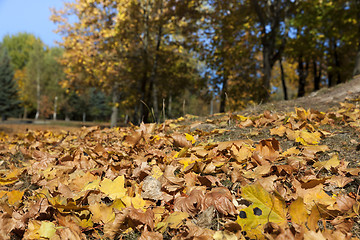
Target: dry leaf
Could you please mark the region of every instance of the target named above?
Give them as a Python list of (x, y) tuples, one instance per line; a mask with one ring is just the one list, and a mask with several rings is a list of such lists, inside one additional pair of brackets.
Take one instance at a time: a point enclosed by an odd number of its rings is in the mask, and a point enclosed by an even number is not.
[(216, 187), (218, 188), (214, 188), (209, 192), (207, 193), (203, 199), (202, 205), (202, 209), (203, 211), (210, 207), (210, 206), (214, 206), (217, 211), (222, 214), (227, 215), (233, 215), (237, 214), (237, 211), (233, 203), (233, 198), (230, 192), (227, 188), (223, 187)]
[(177, 211), (182, 212), (186, 212), (191, 216), (193, 216), (198, 213), (198, 212), (201, 208), (201, 205), (203, 200), (205, 196), (203, 190), (198, 189), (194, 189), (190, 192), (189, 196), (185, 196), (176, 198), (174, 202), (174, 210)]

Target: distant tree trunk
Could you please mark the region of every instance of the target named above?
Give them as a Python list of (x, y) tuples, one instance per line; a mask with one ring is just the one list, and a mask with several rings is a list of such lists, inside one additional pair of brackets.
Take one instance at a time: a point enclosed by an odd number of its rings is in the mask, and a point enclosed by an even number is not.
[(226, 98), (228, 82), (228, 77), (225, 70), (224, 71), (222, 82), (222, 88), (220, 98), (220, 113), (224, 113), (226, 108), (226, 100), (227, 100)]
[[(162, 27), (163, 22), (159, 21), (156, 46), (154, 60), (152, 69), (151, 74), (150, 81), (152, 85), (152, 100), (155, 118), (157, 118), (154, 120), (157, 121), (156, 119), (160, 119), (159, 111), (158, 106), (157, 77), (157, 70), (158, 64), (159, 52), (161, 44), (162, 36)], [(160, 15), (162, 15), (163, 11), (163, 1), (161, 0), (160, 3)]]
[(287, 85), (286, 87), (285, 75), (282, 62), (282, 58), (280, 58), (279, 61), (281, 73), (281, 79), (282, 85), (284, 96), (284, 100), (288, 100)]
[[(358, 75), (360, 74), (360, 39), (358, 39), (358, 46), (356, 58), (355, 60), (355, 64), (353, 72), (353, 76)], [(356, 0), (356, 9), (357, 13), (358, 29), (358, 35), (360, 35), (360, 0)]]
[(337, 75), (337, 80), (336, 84), (338, 84), (342, 83), (341, 73), (340, 68), (341, 70), (341, 65), (338, 54), (336, 41), (334, 41), (334, 59), (336, 70), (335, 68)]
[(354, 69), (353, 72), (353, 76), (359, 75), (360, 73), (360, 39), (359, 42), (356, 56)]
[(270, 98), (270, 88), (271, 72), (272, 68), (270, 52), (271, 51), (270, 48), (266, 42), (264, 45), (263, 43), (263, 71), (262, 88), (263, 86), (262, 92), (261, 94), (264, 102), (267, 102)]
[(167, 113), (169, 118), (173, 117), (172, 116), (172, 98), (171, 91), (168, 99), (168, 109)]
[(57, 102), (58, 98), (59, 97), (55, 96), (54, 101), (54, 107), (53, 120), (56, 121), (57, 119)]
[(300, 54), (298, 58), (298, 67), (299, 81), (298, 92), (297, 97), (301, 97), (305, 95), (306, 77), (307, 79), (308, 74), (309, 70), (308, 72), (309, 66), (308, 62), (307, 60), (305, 64), (303, 60), (302, 54)]
[(314, 91), (316, 91), (320, 89), (320, 85), (322, 70), (322, 66), (320, 61), (319, 64), (319, 70), (317, 70), (317, 63), (315, 59), (313, 62), (313, 67), (314, 83)]
[(41, 95), (40, 80), (40, 69), (39, 65), (37, 69), (36, 82), (36, 89), (37, 103), (37, 107), (36, 112), (35, 119), (38, 120), (40, 112), (41, 99)]
[(27, 117), (28, 112), (26, 111), (28, 110), (26, 106), (24, 106), (23, 119), (26, 119)]
[(111, 128), (116, 127), (118, 118), (118, 111), (119, 99), (118, 84), (115, 84), (113, 88), (112, 95), (112, 107), (111, 122), (110, 124)]

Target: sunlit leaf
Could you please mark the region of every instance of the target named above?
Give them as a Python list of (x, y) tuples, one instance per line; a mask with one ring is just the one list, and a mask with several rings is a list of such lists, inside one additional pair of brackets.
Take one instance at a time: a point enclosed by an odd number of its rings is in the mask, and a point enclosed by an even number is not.
[(125, 181), (124, 176), (119, 176), (113, 180), (107, 179), (109, 178), (104, 178), (101, 182), (99, 190), (108, 195), (110, 198), (115, 199), (124, 197), (126, 193), (126, 188), (124, 188), (124, 185)]

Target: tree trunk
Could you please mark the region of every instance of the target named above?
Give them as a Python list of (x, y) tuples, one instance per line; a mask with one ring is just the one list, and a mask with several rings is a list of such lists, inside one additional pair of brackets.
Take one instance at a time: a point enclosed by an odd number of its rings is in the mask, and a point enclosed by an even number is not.
[(26, 119), (27, 117), (28, 111), (27, 113), (27, 108), (28, 107), (24, 106), (23, 119)]
[(336, 41), (334, 41), (334, 59), (335, 65), (336, 69), (335, 67), (337, 77), (337, 81), (336, 84), (338, 84), (342, 83), (341, 73), (340, 68), (341, 70), (341, 62), (340, 64), (337, 48)]
[(37, 103), (37, 107), (36, 112), (35, 119), (38, 120), (40, 112), (41, 99), (41, 95), (40, 80), (40, 70), (38, 66), (37, 70), (36, 83), (36, 89)]
[(112, 99), (112, 107), (111, 122), (110, 124), (111, 128), (116, 127), (118, 118), (118, 108), (119, 102), (118, 104), (119, 99), (118, 86), (118, 84), (115, 84), (114, 88), (113, 86)]
[[(358, 39), (358, 46), (356, 58), (355, 60), (355, 64), (353, 72), (353, 76), (358, 75), (360, 74), (360, 39)], [(357, 13), (358, 29), (358, 36), (360, 33), (360, 0), (356, 0), (356, 9)]]
[(356, 56), (354, 69), (353, 72), (353, 76), (359, 75), (360, 73), (360, 39), (359, 42)]
[(313, 62), (313, 67), (314, 83), (314, 91), (316, 91), (320, 89), (320, 85), (322, 69), (321, 62), (319, 62), (319, 72), (317, 69), (317, 64), (315, 59)]
[(270, 89), (271, 71), (272, 69), (270, 60), (271, 58), (270, 48), (267, 44), (263, 44), (263, 73), (262, 86), (263, 88), (261, 93), (262, 99), (263, 102), (267, 102), (270, 98)]
[(59, 97), (55, 96), (54, 101), (54, 107), (53, 120), (56, 121), (57, 119), (57, 102), (58, 98)]
[(288, 100), (287, 86), (286, 85), (285, 77), (282, 61), (281, 57), (279, 60), (279, 61), (281, 73), (281, 79), (282, 85), (284, 96), (284, 100)]
[(172, 116), (172, 96), (170, 91), (170, 95), (168, 99), (168, 109), (167, 113), (169, 118), (173, 117)]
[(309, 65), (307, 60), (306, 63), (304, 63), (302, 55), (301, 54), (298, 58), (298, 68), (299, 80), (298, 93), (297, 97), (301, 97), (305, 95), (305, 94), (306, 79), (308, 75), (308, 71)]
[[(156, 119), (160, 119), (158, 104), (157, 77), (157, 70), (158, 64), (159, 52), (161, 44), (162, 36), (162, 26), (163, 22), (159, 21), (156, 46), (154, 60), (150, 79), (152, 86), (152, 102), (154, 111), (155, 119), (156, 117), (155, 121), (157, 121)], [(160, 5), (160, 18), (162, 17), (163, 9), (163, 1), (161, 0)]]
[(227, 96), (226, 94), (227, 94), (228, 77), (226, 72), (224, 69), (224, 72), (222, 82), (222, 88), (220, 98), (220, 113), (224, 113), (225, 112)]

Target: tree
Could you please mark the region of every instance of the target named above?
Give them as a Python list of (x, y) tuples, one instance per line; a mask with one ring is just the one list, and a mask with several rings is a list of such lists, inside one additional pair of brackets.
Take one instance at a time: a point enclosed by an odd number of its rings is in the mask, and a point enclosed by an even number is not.
[(43, 78), (44, 68), (45, 64), (44, 66), (45, 47), (43, 43), (39, 41), (35, 45), (33, 50), (30, 54), (29, 61), (26, 66), (27, 68), (27, 80), (28, 80), (27, 84), (26, 84), (29, 89), (28, 90), (31, 88), (35, 88), (33, 92), (35, 96), (33, 99), (37, 99), (35, 104), (36, 108), (36, 112), (35, 119), (38, 119), (40, 115), (41, 108), (42, 90), (42, 86), (44, 83)]
[(260, 37), (262, 48), (263, 74), (262, 87), (263, 91), (261, 94), (265, 102), (270, 99), (270, 88), (271, 72), (274, 65), (280, 58), (284, 50), (288, 32), (288, 28), (286, 19), (290, 14), (294, 1), (288, 0), (276, 0), (272, 1), (264, 0), (251, 0), (251, 4), (259, 22), (257, 23), (260, 30)]
[(0, 95), (0, 113), (3, 121), (7, 119), (7, 117), (15, 113), (19, 110), (19, 106), (20, 102), (18, 99), (18, 94), (15, 82), (13, 77), (14, 75), (13, 70), (11, 66), (10, 61), (7, 50), (4, 46), (0, 45), (0, 84), (1, 88)]
[[(159, 74), (170, 68), (169, 62), (173, 62), (169, 57), (174, 57), (178, 60), (182, 60), (189, 55), (187, 50), (178, 46), (186, 45), (183, 35), (183, 30), (189, 33), (192, 29), (191, 22), (196, 21), (194, 15), (189, 21), (186, 14), (190, 11), (195, 14), (198, 7), (198, 1), (191, 1), (183, 2), (159, 0), (119, 0), (115, 1), (81, 0), (74, 3), (67, 3), (62, 10), (55, 11), (52, 18), (54, 22), (59, 23), (58, 31), (64, 35), (64, 41), (62, 45), (65, 49), (63, 62), (68, 79), (65, 87), (90, 86), (97, 87), (106, 91), (108, 95), (112, 95), (113, 103), (111, 126), (116, 126), (118, 111), (121, 101), (125, 101), (134, 108), (133, 114), (137, 121), (142, 119), (147, 120), (150, 114), (147, 109), (153, 108), (155, 119), (159, 116), (160, 97), (169, 94), (158, 92), (162, 89), (170, 90), (161, 86), (166, 84), (170, 81), (179, 81), (180, 79), (169, 79), (165, 74), (163, 79), (159, 78)], [(76, 16), (76, 21), (69, 23), (67, 19), (71, 16)], [(184, 64), (190, 68), (197, 67)], [(175, 53), (173, 46), (177, 46)]]
[(26, 118), (29, 111), (32, 111), (36, 106), (36, 101), (34, 101), (35, 94), (34, 96), (35, 89), (33, 89), (34, 83), (29, 81), (28, 74), (26, 67), (29, 62), (31, 53), (34, 49), (37, 44), (42, 44), (41, 40), (32, 34), (26, 33), (19, 33), (15, 35), (6, 35), (3, 39), (3, 45), (8, 51), (10, 57), (11, 65), (14, 70), (15, 79), (17, 83), (19, 90), (19, 95), (21, 100), (21, 104), (24, 110), (23, 117)]

